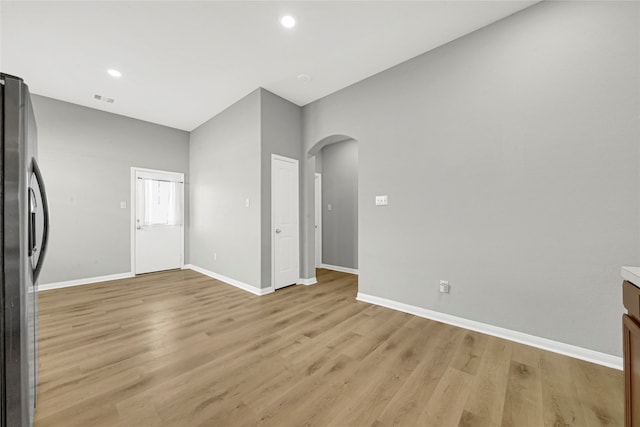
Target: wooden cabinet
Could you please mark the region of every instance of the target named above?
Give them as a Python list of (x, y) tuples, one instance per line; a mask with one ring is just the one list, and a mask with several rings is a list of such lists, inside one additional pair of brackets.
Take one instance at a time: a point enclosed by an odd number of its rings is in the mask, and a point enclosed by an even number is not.
[(625, 375), (625, 427), (640, 427), (640, 289), (626, 280), (623, 284), (623, 302), (628, 314), (623, 316), (624, 373)]

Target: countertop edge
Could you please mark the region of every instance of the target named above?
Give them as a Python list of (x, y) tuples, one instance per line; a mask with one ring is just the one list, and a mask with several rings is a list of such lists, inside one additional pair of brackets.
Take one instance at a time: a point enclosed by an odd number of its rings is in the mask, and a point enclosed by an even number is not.
[(633, 267), (623, 266), (621, 269), (622, 278), (630, 282), (639, 287), (640, 287), (640, 267)]

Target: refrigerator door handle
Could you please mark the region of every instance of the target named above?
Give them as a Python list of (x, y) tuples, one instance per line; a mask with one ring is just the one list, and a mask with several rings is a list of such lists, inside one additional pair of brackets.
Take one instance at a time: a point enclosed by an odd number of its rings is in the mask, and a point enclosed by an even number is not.
[(41, 195), (44, 218), (43, 219), (43, 235), (38, 260), (33, 272), (34, 279), (34, 283), (36, 282), (40, 273), (47, 249), (49, 234), (49, 211), (47, 197), (43, 179), (37, 162), (34, 157), (32, 160), (32, 169), (38, 185)]
[(28, 190), (29, 196), (29, 207), (28, 230), (28, 256), (30, 257), (37, 251), (36, 240), (36, 212), (37, 204), (35, 192), (30, 186)]

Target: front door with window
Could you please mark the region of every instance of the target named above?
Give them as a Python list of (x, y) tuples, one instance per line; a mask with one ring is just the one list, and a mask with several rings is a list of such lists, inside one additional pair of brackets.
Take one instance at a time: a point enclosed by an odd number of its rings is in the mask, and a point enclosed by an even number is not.
[(133, 177), (135, 188), (133, 225), (134, 233), (134, 273), (139, 274), (181, 268), (183, 261), (183, 186), (184, 174), (138, 169), (133, 169)]

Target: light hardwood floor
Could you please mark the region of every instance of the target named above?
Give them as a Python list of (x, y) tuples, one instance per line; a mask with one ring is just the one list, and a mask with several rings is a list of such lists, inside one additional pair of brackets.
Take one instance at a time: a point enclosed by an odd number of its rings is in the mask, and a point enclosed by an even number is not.
[(623, 375), (619, 371), (357, 301), (357, 276), (318, 269), (318, 285), (294, 286), (260, 298), (189, 270), (145, 275), (141, 277), (40, 293), (40, 372), (36, 427), (169, 426), (503, 426), (623, 426)]

